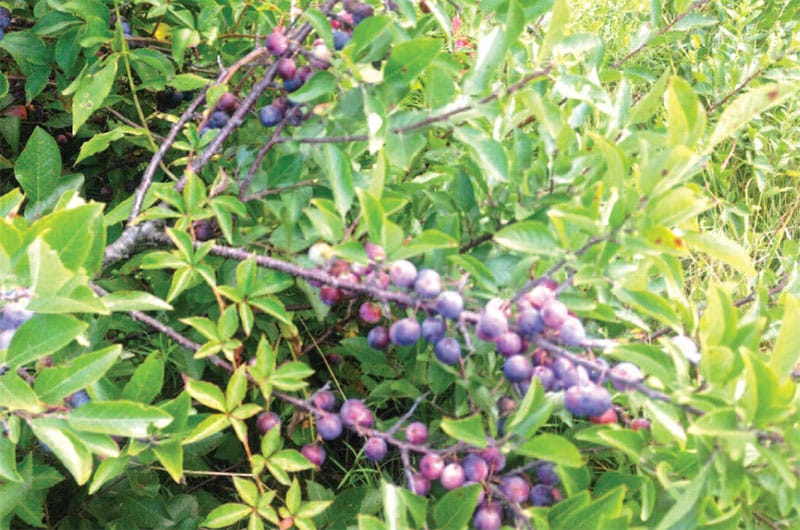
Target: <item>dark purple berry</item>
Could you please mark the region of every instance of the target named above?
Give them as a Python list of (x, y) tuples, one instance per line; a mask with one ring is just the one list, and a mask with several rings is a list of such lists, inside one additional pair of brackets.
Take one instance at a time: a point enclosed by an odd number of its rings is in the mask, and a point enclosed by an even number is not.
[(489, 466), (489, 475), (501, 471), (505, 467), (506, 461), (505, 455), (494, 445), (490, 445), (479, 453), (479, 456), (485, 460)]
[(591, 369), (589, 372), (589, 377), (591, 381), (597, 384), (602, 384), (605, 380), (610, 370), (610, 367), (608, 363), (605, 359), (599, 357), (594, 359), (594, 364), (600, 367), (597, 369)]
[(352, 35), (347, 32), (339, 30), (335, 30), (333, 33), (333, 38), (334, 50), (338, 51), (342, 50), (351, 39)]
[(428, 480), (435, 480), (439, 478), (445, 466), (444, 460), (438, 454), (432, 453), (428, 453), (419, 461), (419, 469), (421, 474)]
[(371, 411), (367, 408), (361, 400), (352, 398), (345, 401), (340, 408), (340, 413), (342, 424), (346, 427), (356, 430), (361, 427), (368, 428), (374, 426), (374, 418)]
[(389, 333), (384, 326), (377, 326), (370, 330), (367, 336), (367, 340), (370, 347), (378, 350), (382, 350), (386, 348), (390, 342)]
[(267, 105), (260, 110), (259, 119), (263, 126), (268, 127), (273, 127), (279, 124), (284, 118), (284, 110), (274, 105)]
[(283, 80), (283, 86), (286, 92), (291, 93), (299, 89), (304, 83), (300, 76), (296, 74), (295, 76), (289, 79)]
[(610, 372), (612, 384), (616, 390), (620, 391), (631, 390), (644, 379), (643, 373), (641, 371), (637, 366), (629, 362), (622, 362), (611, 368)]
[(546, 462), (538, 466), (536, 473), (538, 481), (544, 484), (552, 486), (556, 485), (560, 482), (560, 478), (555, 470), (555, 465), (550, 462)]
[(498, 401), (498, 408), (501, 415), (506, 415), (512, 413), (516, 408), (516, 401), (512, 398), (508, 396), (502, 396)]
[(586, 337), (586, 335), (584, 327), (580, 320), (574, 317), (568, 317), (562, 324), (558, 332), (558, 337), (561, 342), (566, 345), (579, 345)]
[(392, 343), (399, 346), (409, 346), (414, 344), (419, 340), (421, 333), (421, 327), (417, 320), (409, 317), (398, 320), (389, 328), (389, 338)]
[(284, 54), (288, 50), (289, 41), (287, 37), (281, 29), (277, 28), (267, 36), (265, 44), (266, 47), (269, 52), (276, 56)]
[(503, 372), (506, 378), (509, 382), (514, 383), (529, 381), (534, 371), (529, 358), (523, 355), (514, 355), (507, 358), (503, 367)]
[(441, 485), (447, 490), (452, 490), (460, 487), (464, 484), (465, 476), (463, 467), (457, 463), (450, 463), (444, 467), (439, 478)]
[(216, 222), (212, 219), (203, 219), (192, 222), (192, 227), (196, 241), (206, 241), (213, 239), (215, 230), (217, 226)]
[(413, 422), (407, 426), (405, 431), (406, 439), (409, 443), (417, 445), (425, 444), (428, 438), (428, 430), (426, 425), (421, 422)]
[(412, 476), (412, 490), (416, 495), (425, 496), (430, 492), (430, 486), (431, 488), (430, 480), (425, 477), (420, 473), (414, 473)]
[(327, 69), (330, 65), (331, 53), (322, 39), (317, 39), (314, 43), (310, 52), (307, 57), (310, 64), (314, 67), (320, 69)]
[(321, 445), (310, 443), (306, 444), (302, 447), (300, 452), (313, 464), (318, 467), (322, 466), (326, 458), (326, 453), (325, 449)]
[(581, 384), (570, 387), (566, 390), (564, 396), (564, 404), (566, 409), (576, 417), (596, 416), (600, 416), (608, 410), (611, 406), (611, 397), (608, 391), (603, 387), (593, 384)]
[(551, 369), (545, 366), (540, 366), (533, 367), (532, 376), (538, 378), (541, 384), (544, 391), (546, 392), (554, 390), (555, 388), (556, 379)]
[(382, 290), (386, 290), (389, 286), (390, 280), (388, 274), (382, 271), (372, 271), (366, 278), (365, 284), (370, 285), (378, 289)]
[(364, 455), (371, 461), (376, 462), (385, 458), (388, 448), (384, 439), (377, 437), (371, 437), (365, 442), (364, 449)]
[(329, 413), (317, 416), (315, 422), (318, 434), (325, 440), (333, 440), (337, 438), (341, 435), (343, 428), (342, 421), (338, 414)]
[(316, 392), (312, 398), (312, 403), (318, 408), (329, 412), (334, 410), (335, 404), (335, 397), (333, 392), (326, 390), (321, 390)]
[(522, 351), (523, 345), (521, 337), (517, 334), (511, 331), (507, 331), (495, 339), (495, 341), (498, 352), (507, 357), (518, 354)]
[(553, 490), (552, 486), (541, 484), (537, 484), (532, 487), (530, 491), (529, 498), (530, 503), (534, 506), (549, 506), (555, 503), (555, 499), (553, 495)]
[(4, 30), (10, 25), (11, 15), (10, 11), (4, 6), (0, 6), (0, 30)]
[(208, 126), (212, 129), (218, 129), (223, 127), (227, 124), (229, 117), (227, 114), (221, 111), (214, 111), (210, 116), (207, 122)]
[(544, 329), (544, 322), (539, 312), (534, 309), (527, 309), (520, 312), (517, 318), (517, 325), (522, 334), (527, 337), (531, 337), (542, 332)]
[(463, 299), (460, 294), (454, 291), (446, 291), (439, 294), (435, 303), (435, 308), (438, 313), (446, 318), (457, 320), (462, 312), (464, 305)]
[(434, 344), (440, 340), (444, 336), (445, 330), (445, 325), (443, 319), (436, 317), (428, 317), (422, 322), (421, 329), (421, 334), (424, 340)]
[(545, 306), (546, 304), (555, 299), (555, 291), (546, 285), (544, 284), (539, 284), (532, 289), (526, 296), (527, 301), (535, 308), (539, 309)]
[(18, 301), (14, 302), (8, 302), (0, 310), (0, 330), (15, 330), (34, 316), (34, 313), (24, 308), (28, 303), (24, 304)]
[(500, 530), (502, 523), (502, 518), (503, 512), (501, 503), (492, 502), (479, 505), (475, 512), (472, 523), (475, 530)]
[(341, 298), (341, 292), (338, 288), (331, 286), (327, 285), (323, 285), (320, 289), (320, 298), (323, 303), (330, 306), (336, 304)]
[(542, 307), (541, 312), (542, 318), (545, 324), (555, 329), (559, 329), (569, 316), (567, 307), (561, 302), (557, 300), (552, 300)]
[(284, 80), (291, 79), (296, 75), (297, 69), (295, 63), (292, 59), (284, 57), (279, 59), (276, 66), (276, 72), (279, 77)]
[(307, 82), (310, 79), (314, 72), (312, 68), (308, 65), (304, 65), (299, 67), (297, 71), (297, 78), (303, 83)]
[(258, 416), (256, 424), (257, 428), (261, 434), (265, 434), (271, 429), (276, 426), (280, 427), (281, 422), (280, 418), (276, 413), (272, 412), (264, 412)]
[[(239, 106), (239, 102), (235, 95), (229, 92), (226, 92), (217, 100), (216, 109), (225, 113), (231, 114), (237, 110)], [(183, 99), (182, 94), (181, 95), (181, 99)]]
[(382, 313), (381, 306), (374, 302), (364, 302), (359, 308), (359, 316), (361, 320), (369, 324), (373, 324), (379, 321), (382, 317)]
[(481, 315), (478, 323), (476, 329), (478, 336), (483, 340), (491, 341), (499, 337), (508, 330), (508, 323), (506, 315), (502, 311), (495, 309), (486, 309)]
[(448, 365), (452, 365), (458, 363), (461, 358), (461, 345), (457, 340), (451, 337), (444, 337), (435, 344), (434, 351), (436, 358), (441, 362)]
[(78, 408), (90, 402), (91, 401), (90, 397), (86, 391), (82, 389), (74, 393), (67, 398), (72, 408)]
[(631, 424), (631, 429), (635, 431), (644, 430), (648, 430), (651, 424), (649, 419), (644, 418), (636, 418)]
[(413, 286), (417, 278), (417, 269), (412, 262), (405, 260), (398, 260), (389, 267), (389, 276), (392, 283), (397, 286), (409, 288)]
[(487, 462), (477, 454), (470, 454), (464, 459), (463, 466), (465, 479), (472, 482), (481, 482), (487, 478), (489, 474), (489, 466)]
[(414, 284), (414, 289), (419, 296), (423, 298), (432, 298), (437, 296), (441, 291), (441, 279), (439, 274), (435, 270), (429, 269), (421, 269), (418, 274)]
[(513, 475), (504, 477), (501, 482), (500, 488), (504, 495), (510, 500), (517, 503), (524, 503), (528, 498), (530, 491), (530, 485), (520, 476)]

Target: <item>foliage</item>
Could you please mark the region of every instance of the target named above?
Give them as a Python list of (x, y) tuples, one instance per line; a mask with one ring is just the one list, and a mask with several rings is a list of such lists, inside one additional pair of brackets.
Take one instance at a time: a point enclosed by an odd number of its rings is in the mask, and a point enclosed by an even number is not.
[[(457, 528), (479, 523), (542, 528), (795, 528), (800, 526), (800, 346), (800, 281), (798, 274), (800, 203), (796, 189), (800, 116), (797, 33), (800, 10), (796, 2), (568, 2), (564, 0), (499, 0), (470, 3), (390, 1), (382, 5), (277, 2), (48, 0), (4, 3), (12, 15), (0, 41), (0, 422), (0, 527), (152, 528)], [(515, 314), (538, 285), (555, 291), (574, 317), (568, 336), (560, 321), (530, 335), (524, 346), (597, 372), (620, 361), (605, 387), (613, 399), (613, 417), (582, 419), (581, 408), (534, 376), (525, 363), (505, 367), (504, 347), (474, 336), (486, 313)], [(362, 281), (367, 272), (401, 260), (440, 273), (442, 288), (462, 293), (466, 310), (445, 326), (462, 347), (462, 358), (441, 355), (412, 328), (388, 331), (394, 344), (381, 351), (365, 322), (376, 310), (381, 326), (451, 312), (435, 308), (434, 287), (407, 289)], [(513, 501), (513, 483), (496, 477), (449, 491), (436, 483), (424, 497), (415, 483), (421, 454), (438, 452), (466, 466), (465, 454), (499, 450), (510, 472), (547, 486), (541, 507)], [(327, 435), (319, 387), (367, 408), (343, 417), (345, 435)], [(409, 442), (402, 432), (412, 419), (428, 426), (427, 442)], [(362, 449), (366, 438), (388, 442), (388, 453)], [(547, 461), (556, 465), (555, 479), (536, 477)]]

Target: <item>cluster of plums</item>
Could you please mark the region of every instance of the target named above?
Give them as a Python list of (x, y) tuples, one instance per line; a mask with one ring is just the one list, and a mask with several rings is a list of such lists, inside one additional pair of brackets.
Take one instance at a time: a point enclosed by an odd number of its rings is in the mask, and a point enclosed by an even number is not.
[(225, 126), (233, 113), (239, 108), (239, 101), (235, 95), (229, 92), (222, 94), (201, 128), (200, 133), (201, 136), (211, 129), (219, 129)]
[[(369, 461), (378, 462), (387, 457), (390, 444), (403, 443), (418, 456), (409, 486), (415, 494), (424, 496), (429, 494), (433, 483), (438, 482), (445, 491), (475, 484), (482, 486), (473, 520), (475, 528), (489, 530), (501, 528), (504, 504), (548, 506), (562, 499), (558, 486), (560, 479), (553, 464), (543, 461), (535, 464), (530, 475), (520, 472), (503, 473), (507, 459), (492, 439), (488, 439), (486, 448), (466, 447), (455, 450), (438, 451), (427, 446), (429, 435), (427, 425), (417, 421), (409, 423), (404, 430), (404, 442), (374, 430), (375, 416), (360, 399), (347, 399), (336, 411), (336, 399), (331, 391), (324, 389), (315, 393), (307, 402), (307, 410), (313, 414), (319, 441), (337, 440), (347, 429), (364, 437), (363, 454)], [(314, 442), (303, 445), (300, 451), (317, 469), (324, 464), (327, 455), (322, 443)], [(256, 426), (262, 435), (274, 428), (280, 429), (281, 419), (276, 413), (268, 411), (258, 415)]]

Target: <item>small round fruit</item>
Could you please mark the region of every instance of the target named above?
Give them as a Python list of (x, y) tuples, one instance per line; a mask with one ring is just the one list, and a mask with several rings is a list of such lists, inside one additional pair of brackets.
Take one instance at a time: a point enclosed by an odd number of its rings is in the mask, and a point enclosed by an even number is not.
[(423, 298), (435, 298), (441, 291), (441, 277), (435, 270), (429, 269), (422, 269), (418, 274), (414, 284), (414, 289), (419, 296)]
[(526, 296), (526, 299), (530, 302), (532, 306), (538, 309), (542, 308), (548, 303), (554, 300), (556, 296), (554, 290), (544, 284), (539, 284), (532, 289)]
[(523, 345), (521, 337), (518, 334), (511, 331), (507, 331), (495, 339), (496, 346), (499, 353), (506, 357), (512, 356), (518, 354), (522, 351)]
[(435, 309), (440, 315), (453, 320), (457, 320), (462, 312), (464, 305), (463, 297), (458, 293), (454, 291), (446, 291), (439, 294), (435, 303)]
[(385, 261), (387, 256), (385, 251), (382, 246), (368, 242), (365, 245), (365, 251), (369, 259), (376, 262), (380, 262)]
[(27, 302), (15, 301), (17, 302), (8, 302), (0, 310), (0, 330), (15, 330), (34, 316), (33, 312), (26, 309)]
[(398, 260), (389, 266), (389, 276), (392, 283), (399, 287), (409, 288), (413, 286), (417, 278), (417, 269), (412, 262), (405, 260)]
[(519, 476), (513, 475), (504, 477), (503, 478), (500, 485), (500, 489), (507, 498), (512, 501), (520, 504), (525, 502), (528, 498), (530, 491), (530, 487), (527, 481)]
[(421, 327), (417, 320), (409, 317), (397, 321), (389, 328), (389, 338), (392, 343), (399, 346), (409, 346), (415, 344), (419, 339), (421, 335)]
[(419, 462), (419, 470), (422, 475), (429, 480), (435, 480), (439, 478), (445, 466), (444, 460), (437, 453), (426, 453)]
[(421, 445), (426, 443), (428, 439), (428, 430), (426, 425), (421, 422), (412, 422), (407, 426), (405, 431), (406, 439), (410, 444)]
[(267, 411), (263, 413), (258, 416), (256, 424), (257, 428), (261, 434), (265, 434), (271, 429), (276, 426), (280, 427), (281, 422), (280, 418), (276, 413)]
[(508, 330), (508, 321), (506, 316), (502, 311), (494, 309), (487, 309), (482, 312), (476, 328), (478, 336), (483, 340), (491, 341), (499, 337)]
[(286, 92), (291, 93), (299, 89), (304, 83), (304, 81), (298, 73), (295, 76), (289, 79), (283, 79), (283, 86)]
[(444, 337), (435, 344), (434, 351), (436, 358), (441, 362), (448, 365), (452, 365), (458, 363), (461, 358), (461, 345), (457, 340), (451, 337)]
[(263, 126), (268, 127), (273, 127), (279, 124), (284, 118), (284, 110), (273, 105), (267, 105), (262, 108), (259, 113), (259, 119)]
[(489, 466), (489, 474), (501, 471), (505, 467), (506, 461), (505, 455), (494, 445), (489, 445), (488, 447), (482, 450), (478, 455), (485, 460)]
[(565, 391), (564, 398), (564, 404), (566, 409), (572, 414), (577, 417), (600, 416), (606, 412), (611, 406), (611, 397), (608, 391), (603, 387), (593, 384), (583, 384), (570, 387)]
[(306, 444), (302, 447), (300, 452), (313, 464), (318, 467), (321, 467), (324, 462), (326, 458), (326, 452), (324, 448), (318, 444), (310, 443)]
[(481, 482), (487, 478), (489, 474), (489, 466), (487, 462), (477, 454), (469, 454), (464, 460), (463, 465), (464, 473), (466, 480), (473, 482)]
[(542, 332), (544, 329), (544, 322), (539, 311), (532, 309), (527, 309), (522, 311), (521, 311), (517, 317), (517, 326), (519, 327), (519, 331), (526, 337), (531, 337)]
[(509, 396), (502, 396), (497, 403), (499, 411), (501, 415), (506, 415), (512, 413), (516, 408), (516, 401)]
[[(239, 102), (235, 95), (229, 92), (225, 92), (227, 93), (223, 93), (217, 101), (216, 106), (217, 110), (221, 111), (228, 114), (231, 114), (237, 110), (239, 105)], [(174, 93), (179, 96), (179, 100), (183, 100), (183, 94), (179, 92)]]
[(384, 326), (377, 326), (370, 330), (367, 336), (367, 340), (370, 347), (379, 350), (384, 350), (388, 345), (390, 341), (389, 333)]
[(351, 34), (347, 32), (339, 30), (335, 30), (333, 33), (333, 38), (334, 50), (338, 51), (342, 50), (352, 38)]
[(546, 325), (556, 329), (560, 328), (568, 317), (569, 316), (567, 307), (561, 302), (557, 300), (552, 300), (544, 305), (541, 310), (542, 319)]
[(529, 381), (534, 371), (529, 358), (524, 355), (512, 355), (506, 359), (503, 368), (503, 372), (507, 380), (512, 383), (517, 383), (527, 381)]
[(550, 462), (546, 462), (538, 466), (536, 471), (536, 475), (539, 482), (546, 485), (555, 486), (560, 482), (560, 478), (555, 470), (555, 464)]
[(371, 324), (377, 323), (382, 317), (382, 310), (380, 305), (374, 302), (363, 302), (359, 308), (359, 316), (362, 321)]
[(590, 416), (589, 418), (592, 423), (601, 424), (616, 424), (618, 421), (618, 417), (616, 412), (613, 407), (609, 407), (604, 413), (598, 416)]
[(501, 503), (491, 502), (479, 505), (474, 514), (472, 523), (475, 530), (499, 530), (502, 525), (502, 518), (503, 512)]
[(289, 40), (282, 30), (283, 29), (275, 28), (266, 39), (265, 46), (270, 53), (276, 56), (284, 54), (288, 50)]
[(90, 402), (91, 400), (86, 390), (82, 389), (72, 394), (68, 399), (72, 408), (78, 408)]
[(343, 427), (341, 419), (339, 415), (331, 413), (328, 413), (317, 416), (315, 420), (317, 431), (324, 440), (333, 440), (339, 437), (342, 433)]
[(312, 398), (312, 403), (318, 408), (330, 412), (334, 410), (335, 406), (335, 396), (332, 391), (326, 390), (321, 390), (316, 392)]
[(439, 478), (441, 485), (447, 490), (452, 490), (460, 487), (464, 484), (465, 478), (464, 468), (458, 463), (450, 463), (444, 467)]
[(310, 52), (307, 57), (310, 64), (314, 67), (320, 69), (326, 69), (330, 67), (331, 52), (324, 43), (323, 39), (317, 39), (312, 47)]
[(636, 418), (631, 424), (631, 429), (635, 431), (644, 430), (649, 430), (651, 423), (649, 419), (643, 418)]
[(440, 340), (444, 336), (445, 330), (445, 323), (441, 318), (435, 317), (428, 317), (422, 322), (421, 329), (421, 334), (424, 340), (434, 344)]
[(431, 485), (430, 480), (425, 477), (420, 473), (414, 473), (412, 476), (411, 489), (416, 495), (425, 496), (429, 494)]
[(375, 437), (371, 437), (365, 442), (364, 449), (364, 455), (371, 461), (376, 462), (385, 458), (388, 450), (387, 444), (383, 438)]
[(644, 376), (641, 370), (635, 365), (629, 362), (622, 362), (612, 367), (610, 371), (611, 381), (615, 389), (619, 391), (632, 390), (635, 386), (643, 381)]
[(210, 116), (207, 122), (208, 126), (212, 129), (219, 129), (223, 127), (228, 123), (229, 117), (227, 114), (221, 111), (214, 111)]
[(296, 74), (297, 70), (295, 63), (292, 59), (285, 57), (278, 59), (276, 66), (276, 73), (281, 79), (285, 80), (293, 78)]
[(374, 418), (372, 413), (361, 400), (352, 398), (345, 401), (340, 408), (340, 413), (342, 424), (346, 427), (356, 430), (363, 427), (368, 428), (374, 426)]
[(580, 344), (586, 337), (586, 333), (583, 325), (579, 319), (569, 316), (571, 317), (566, 318), (558, 330), (558, 338), (563, 344), (575, 346)]
[(320, 298), (323, 303), (329, 306), (336, 304), (341, 298), (342, 293), (338, 288), (331, 286), (327, 285), (323, 285), (320, 289)]
[(532, 371), (532, 377), (538, 378), (541, 384), (544, 391), (546, 392), (554, 390), (556, 385), (556, 379), (551, 369), (545, 366), (535, 366)]
[(536, 484), (530, 489), (529, 500), (533, 506), (549, 506), (555, 503), (552, 486), (541, 484)]

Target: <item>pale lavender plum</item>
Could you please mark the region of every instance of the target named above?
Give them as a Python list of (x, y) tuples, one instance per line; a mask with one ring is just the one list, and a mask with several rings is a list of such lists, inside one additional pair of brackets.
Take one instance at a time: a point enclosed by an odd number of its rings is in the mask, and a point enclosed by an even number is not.
[(345, 401), (340, 408), (341, 421), (344, 426), (351, 429), (357, 429), (362, 427), (367, 428), (374, 426), (374, 417), (372, 413), (361, 400), (352, 398)]

